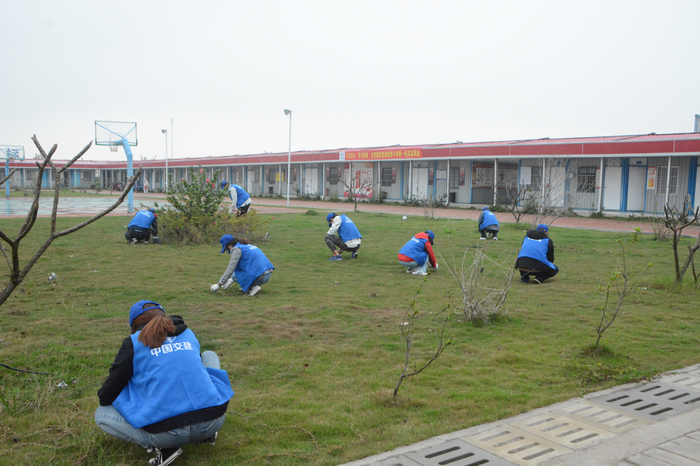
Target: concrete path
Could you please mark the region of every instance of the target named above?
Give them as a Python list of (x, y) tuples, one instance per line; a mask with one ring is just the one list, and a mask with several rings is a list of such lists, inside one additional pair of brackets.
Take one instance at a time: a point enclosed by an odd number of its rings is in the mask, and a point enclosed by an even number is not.
[(350, 463), (344, 466), (431, 466), (444, 465), (457, 466), (482, 465), (495, 466), (530, 465), (555, 466), (700, 466), (700, 364), (665, 374), (657, 380), (643, 384), (630, 384), (572, 399), (510, 418), (429, 439), (425, 441)]
[[(291, 199), (289, 208), (286, 199), (252, 198), (253, 208), (263, 213), (281, 213), (312, 209), (322, 212), (353, 212), (354, 204), (345, 202), (303, 201)], [(556, 227), (605, 231), (623, 233), (634, 233), (637, 227), (642, 233), (651, 234), (653, 230), (650, 222), (607, 219), (592, 219), (585, 217), (564, 217), (556, 220), (552, 225)], [(98, 213), (112, 203), (119, 196), (96, 196), (75, 198), (63, 197), (59, 203), (59, 215), (63, 217), (72, 216), (86, 216)], [(358, 203), (358, 211), (424, 217), (424, 209), (419, 207), (409, 207), (396, 204), (380, 204)], [(472, 209), (465, 207), (442, 208), (434, 209), (433, 214), (436, 218), (457, 220), (461, 219), (478, 220), (482, 205)], [(29, 198), (10, 198), (10, 203), (4, 198), (0, 198), (0, 218), (24, 216), (29, 209)], [(166, 201), (163, 193), (134, 193), (134, 208), (138, 211), (141, 205), (150, 206), (155, 202), (162, 204)], [(39, 216), (45, 217), (50, 215), (52, 198), (41, 198)], [(496, 214), (501, 223), (515, 223), (513, 216), (506, 212), (501, 212)], [(700, 226), (694, 226), (684, 229), (684, 236), (697, 237), (700, 233)], [(128, 215), (125, 202), (109, 215)], [(531, 225), (533, 217), (526, 214), (521, 220), (524, 229)]]

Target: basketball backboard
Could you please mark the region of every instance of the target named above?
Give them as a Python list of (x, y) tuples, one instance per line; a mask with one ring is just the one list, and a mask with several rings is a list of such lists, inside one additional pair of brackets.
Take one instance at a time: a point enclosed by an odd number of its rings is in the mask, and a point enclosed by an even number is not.
[(126, 138), (130, 146), (138, 146), (137, 131), (137, 124), (133, 122), (105, 121), (95, 120), (95, 145), (109, 146), (122, 145), (123, 139)]
[(24, 160), (25, 156), (24, 151), (24, 146), (16, 145), (0, 145), (0, 160)]

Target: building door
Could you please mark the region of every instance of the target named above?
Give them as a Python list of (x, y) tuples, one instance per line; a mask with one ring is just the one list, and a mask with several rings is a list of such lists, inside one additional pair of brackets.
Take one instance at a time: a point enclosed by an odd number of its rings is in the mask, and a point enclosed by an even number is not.
[(247, 178), (247, 183), (246, 190), (250, 195), (250, 193), (254, 193), (253, 189), (254, 175), (254, 170), (249, 169), (248, 171)]
[(631, 166), (629, 169), (629, 181), (627, 193), (627, 211), (644, 211), (646, 186), (646, 167), (641, 167)]
[(312, 196), (317, 195), (318, 191), (318, 169), (314, 168), (309, 168), (305, 170), (305, 194)]
[(606, 167), (604, 177), (604, 184), (603, 207), (606, 210), (620, 211), (621, 194), (621, 183), (622, 167)]
[(566, 187), (566, 176), (565, 167), (552, 167), (550, 171), (550, 201), (552, 206), (557, 207), (563, 207), (565, 203)]
[(411, 194), (413, 198), (420, 200), (427, 199), (428, 185), (428, 168), (414, 168), (412, 172), (412, 181)]

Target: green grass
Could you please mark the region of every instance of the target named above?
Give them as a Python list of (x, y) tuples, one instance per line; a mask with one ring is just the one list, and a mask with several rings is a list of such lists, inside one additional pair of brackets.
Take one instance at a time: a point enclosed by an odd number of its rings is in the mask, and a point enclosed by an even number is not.
[[(213, 464), (330, 465), (351, 461), (445, 433), (507, 417), (587, 393), (697, 363), (698, 333), (697, 296), (691, 285), (678, 289), (673, 283), (673, 262), (669, 244), (643, 237), (628, 253), (632, 264), (653, 264), (639, 290), (630, 296), (622, 314), (604, 336), (602, 351), (592, 352), (601, 301), (596, 287), (614, 267), (619, 235), (583, 230), (550, 228), (561, 273), (543, 286), (521, 284), (516, 277), (507, 303), (508, 315), (489, 326), (473, 327), (454, 313), (445, 334), (456, 342), (422, 374), (404, 381), (396, 401), (390, 397), (403, 365), (406, 350), (399, 326), (422, 278), (407, 275), (395, 258), (399, 248), (415, 233), (431, 228), (436, 234), (436, 252), (461, 259), (463, 251), (480, 243), (474, 221), (435, 220), (366, 213), (350, 214), (364, 236), (359, 261), (327, 262), (325, 210), (318, 215), (274, 214), (268, 225), (270, 241), (257, 243), (278, 269), (256, 297), (246, 298), (233, 287), (219, 295), (208, 290), (226, 269), (227, 257), (219, 254), (219, 243), (200, 246), (128, 245), (123, 237), (125, 218), (107, 217), (77, 233), (55, 241), (0, 312), (0, 362), (19, 369), (54, 373), (49, 376), (15, 372), (0, 367), (0, 464), (112, 465), (145, 462), (145, 450), (109, 437), (96, 427), (92, 418), (98, 403), (96, 394), (127, 331), (128, 309), (135, 301), (148, 298), (162, 303), (168, 313), (182, 315), (205, 349), (219, 353), (236, 392), (216, 446), (188, 445), (177, 465)], [(434, 333), (426, 332), (430, 311), (442, 308), (458, 290), (443, 263), (437, 273), (431, 273), (418, 298), (417, 338), (412, 354), (417, 365), (431, 352)], [(522, 230), (505, 226), (488, 251), (495, 256), (508, 253), (513, 264), (523, 236)], [(48, 230), (48, 220), (40, 219), (31, 235), (23, 241), (23, 261), (32, 254)], [(15, 232), (22, 220), (2, 220), (2, 231)], [(59, 229), (78, 223), (79, 219), (59, 219)], [(59, 283), (52, 288), (46, 277), (55, 271)], [(2, 284), (7, 281), (7, 269), (0, 273)]]
[[(107, 188), (103, 188), (98, 194), (94, 190), (84, 191), (79, 188), (60, 188), (61, 197), (81, 197), (110, 196), (110, 190)], [(10, 197), (33, 197), (33, 193), (32, 189), (10, 189)], [(54, 194), (54, 189), (43, 188), (41, 192), (41, 197), (48, 197), (53, 198)], [(112, 191), (112, 196), (116, 195), (119, 196), (120, 192), (116, 191)]]

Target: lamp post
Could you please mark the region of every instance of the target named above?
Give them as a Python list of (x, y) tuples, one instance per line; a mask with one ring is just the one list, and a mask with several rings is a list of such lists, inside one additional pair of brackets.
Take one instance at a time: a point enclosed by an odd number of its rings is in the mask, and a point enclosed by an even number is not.
[(292, 109), (285, 109), (284, 111), (285, 115), (289, 115), (289, 138), (288, 159), (287, 182), (287, 208), (290, 204), (289, 198), (290, 194), (291, 162), (291, 135), (292, 113)]
[(165, 189), (167, 193), (168, 185), (168, 145), (167, 134), (168, 130), (167, 129), (163, 129), (161, 130), (165, 137), (165, 167), (166, 171), (165, 176)]

